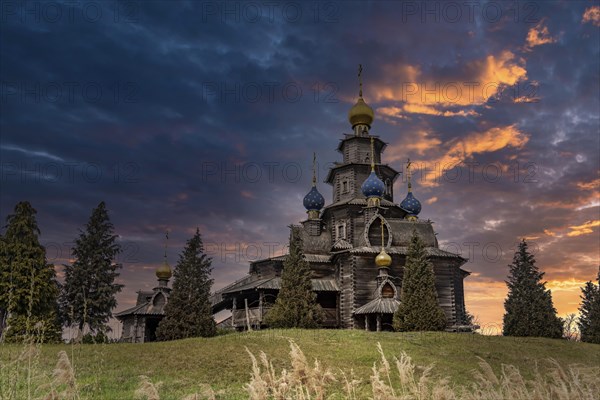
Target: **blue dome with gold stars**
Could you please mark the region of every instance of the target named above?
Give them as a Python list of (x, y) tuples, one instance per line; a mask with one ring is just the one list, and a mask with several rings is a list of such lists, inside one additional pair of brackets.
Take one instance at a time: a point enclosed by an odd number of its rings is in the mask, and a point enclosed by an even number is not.
[(325, 199), (324, 198), (317, 189), (315, 185), (312, 188), (303, 199), (303, 205), (308, 211), (315, 210), (317, 211), (322, 209), (325, 203)]
[(404, 200), (400, 203), (400, 207), (406, 211), (407, 211), (410, 216), (417, 216), (420, 212), (422, 207), (420, 201), (413, 196), (412, 191), (409, 191), (407, 195)]
[(374, 197), (381, 197), (385, 191), (385, 185), (383, 181), (378, 177), (374, 171), (372, 171), (367, 179), (363, 183), (361, 187), (361, 191), (367, 198)]

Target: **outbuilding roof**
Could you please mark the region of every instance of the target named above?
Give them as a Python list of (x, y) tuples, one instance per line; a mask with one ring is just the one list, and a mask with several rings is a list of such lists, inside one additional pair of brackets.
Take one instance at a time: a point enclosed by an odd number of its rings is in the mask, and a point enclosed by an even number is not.
[[(278, 290), (281, 288), (281, 277), (272, 277), (270, 278), (260, 279), (250, 282), (239, 284), (241, 285), (232, 286), (223, 291), (222, 294), (241, 292), (241, 291), (265, 289)], [(334, 292), (339, 291), (339, 287), (337, 283), (334, 279), (311, 279), (312, 290), (317, 291), (330, 291)]]
[(360, 307), (353, 313), (358, 315), (362, 314), (394, 314), (398, 307), (401, 302), (394, 298), (385, 298), (379, 297), (375, 299)]

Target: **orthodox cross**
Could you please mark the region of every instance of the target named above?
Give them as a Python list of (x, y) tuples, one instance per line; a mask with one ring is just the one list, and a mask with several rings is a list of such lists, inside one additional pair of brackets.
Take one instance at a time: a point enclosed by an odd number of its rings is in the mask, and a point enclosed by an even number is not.
[(164, 250), (164, 257), (166, 263), (167, 257), (167, 249), (169, 236), (167, 235), (169, 234), (168, 230), (166, 230), (165, 235), (166, 241), (165, 239)]
[(412, 188), (411, 181), (411, 168), (410, 170), (412, 163), (410, 160), (410, 158), (408, 158), (406, 166), (407, 174), (408, 185), (409, 193), (411, 190), (411, 186)]
[(359, 88), (359, 97), (362, 97), (362, 80), (361, 76), (362, 72), (362, 64), (359, 64), (358, 72)]
[(313, 155), (313, 171), (312, 184), (314, 188), (316, 185), (316, 152), (314, 152)]

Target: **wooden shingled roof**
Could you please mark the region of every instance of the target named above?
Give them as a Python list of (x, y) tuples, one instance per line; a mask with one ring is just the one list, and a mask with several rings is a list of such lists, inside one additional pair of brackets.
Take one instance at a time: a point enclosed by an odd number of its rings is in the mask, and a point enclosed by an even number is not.
[(354, 311), (354, 314), (394, 314), (398, 307), (401, 302), (394, 298), (383, 298), (379, 297), (371, 301)]

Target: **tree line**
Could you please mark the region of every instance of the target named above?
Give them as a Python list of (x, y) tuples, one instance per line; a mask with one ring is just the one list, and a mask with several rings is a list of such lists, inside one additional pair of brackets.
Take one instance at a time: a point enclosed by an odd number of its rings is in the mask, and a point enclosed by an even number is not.
[[(19, 342), (33, 338), (45, 342), (61, 342), (63, 327), (77, 327), (79, 341), (86, 330), (94, 337), (104, 339), (109, 328), (107, 324), (117, 303), (115, 295), (124, 287), (117, 282), (122, 265), (116, 262), (116, 257), (122, 250), (103, 201), (94, 209), (86, 225), (80, 231), (72, 251), (73, 262), (64, 266), (64, 283), (58, 281), (54, 264), (47, 262), (45, 249), (39, 242), (40, 231), (36, 219), (36, 211), (27, 201), (17, 204), (6, 220), (5, 232), (0, 235), (0, 341)], [(174, 269), (172, 290), (165, 308), (165, 315), (157, 329), (157, 340), (170, 340), (200, 336), (216, 335), (216, 324), (212, 315), (209, 298), (213, 281), (211, 277), (211, 258), (205, 254), (200, 232), (197, 228), (195, 234), (187, 241)], [(544, 274), (536, 265), (535, 257), (529, 252), (527, 242), (522, 240), (509, 267), (507, 282), (508, 294), (504, 303), (503, 334), (507, 336), (532, 336), (562, 338), (564, 321), (557, 316), (550, 291), (543, 280)], [(427, 256), (424, 243), (415, 230), (412, 235), (404, 268), (399, 307), (393, 317), (393, 328), (398, 331), (436, 331), (446, 329), (446, 317), (438, 302), (433, 266)], [(289, 252), (284, 261), (280, 289), (274, 305), (265, 317), (266, 325), (278, 328), (318, 328), (324, 315), (312, 290), (310, 266), (303, 255), (300, 235), (291, 234)], [(600, 268), (596, 283), (588, 281), (582, 289), (578, 323), (581, 341), (600, 343)], [(463, 323), (471, 324), (472, 318), (468, 313)]]
[[(64, 266), (64, 280), (61, 284), (57, 278), (55, 266), (47, 261), (45, 249), (39, 241), (40, 231), (36, 218), (36, 211), (29, 202), (24, 201), (17, 204), (6, 220), (5, 232), (0, 235), (0, 341), (11, 342), (35, 341), (42, 342), (61, 342), (63, 327), (76, 327), (78, 334), (75, 340), (83, 340), (84, 331), (92, 340), (105, 341), (110, 328), (108, 323), (117, 304), (116, 295), (124, 286), (116, 282), (123, 266), (116, 262), (116, 257), (122, 250), (104, 202), (95, 207), (86, 225), (81, 229), (71, 252), (73, 262)], [(187, 243), (175, 268), (173, 288), (169, 301), (165, 308), (166, 315), (159, 326), (157, 333), (159, 340), (166, 340), (194, 336), (210, 336), (216, 334), (216, 325), (210, 309), (209, 298), (212, 282), (210, 278), (211, 260), (205, 255), (199, 230)]]
[[(562, 338), (565, 321), (558, 317), (552, 301), (551, 291), (547, 289), (543, 280), (544, 274), (536, 265), (535, 257), (529, 252), (527, 243), (524, 238), (520, 243), (509, 268), (507, 282), (508, 294), (504, 303), (505, 313), (503, 319), (503, 335), (525, 337), (529, 336), (555, 338)], [(447, 319), (438, 301), (433, 265), (427, 257), (425, 244), (416, 231), (413, 231), (404, 268), (400, 298), (400, 304), (393, 317), (393, 328), (397, 331), (441, 331), (447, 327)], [(322, 312), (311, 289), (310, 269), (302, 253), (302, 244), (298, 234), (290, 236), (290, 251), (283, 264), (281, 288), (274, 306), (265, 317), (266, 324), (272, 327), (287, 328), (311, 328), (318, 327), (322, 318)], [(580, 313), (577, 323), (579, 328), (581, 341), (595, 343), (600, 343), (600, 268), (596, 284), (589, 280), (582, 289)], [(469, 325), (473, 323), (473, 316), (467, 313), (462, 323)]]

